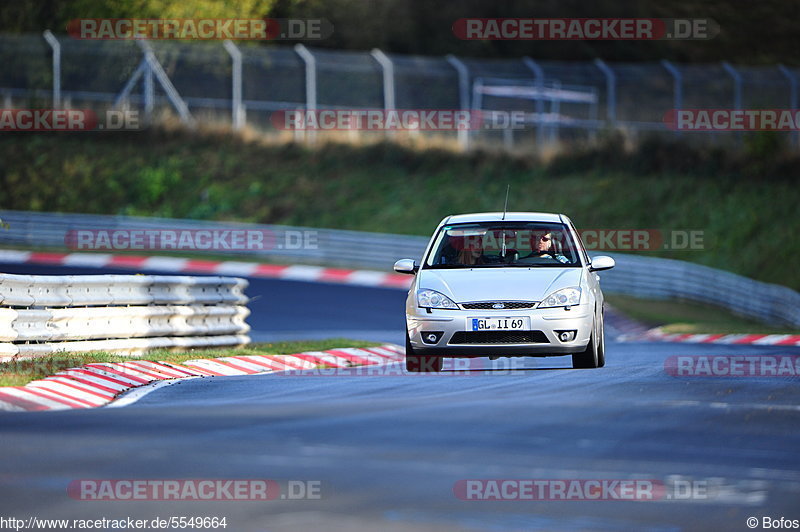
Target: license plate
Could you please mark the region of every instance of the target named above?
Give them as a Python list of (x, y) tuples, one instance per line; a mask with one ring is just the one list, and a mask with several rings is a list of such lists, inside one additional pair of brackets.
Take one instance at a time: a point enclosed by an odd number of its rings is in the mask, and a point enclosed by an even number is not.
[(529, 319), (526, 317), (510, 317), (508, 318), (471, 318), (471, 331), (494, 330), (529, 330)]

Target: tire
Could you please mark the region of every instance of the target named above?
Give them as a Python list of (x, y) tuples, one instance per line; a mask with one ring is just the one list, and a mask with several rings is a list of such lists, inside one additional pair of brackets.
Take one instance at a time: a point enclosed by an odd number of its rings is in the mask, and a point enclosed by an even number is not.
[(599, 340), (598, 345), (598, 367), (600, 368), (605, 366), (605, 345), (604, 322), (604, 317), (601, 312), (601, 318), (600, 325), (598, 328), (598, 336)]
[(407, 333), (406, 334), (405, 363), (407, 371), (412, 373), (441, 372), (443, 365), (443, 357), (418, 355), (414, 353), (414, 351)]
[(590, 336), (589, 342), (584, 352), (572, 354), (573, 368), (578, 369), (592, 369), (600, 367), (604, 364), (604, 359), (601, 364), (598, 346), (599, 344), (598, 339), (597, 328), (595, 325), (595, 329)]

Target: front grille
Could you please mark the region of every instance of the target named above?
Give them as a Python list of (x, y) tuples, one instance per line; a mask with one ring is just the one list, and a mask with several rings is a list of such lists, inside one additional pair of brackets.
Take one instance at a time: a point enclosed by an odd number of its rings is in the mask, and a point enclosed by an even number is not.
[(448, 344), (519, 344), (542, 343), (549, 343), (543, 331), (461, 331), (454, 333)]
[[(509, 310), (534, 308), (537, 302), (531, 301), (485, 301), (481, 302), (460, 303), (464, 309), (471, 310)], [(503, 308), (498, 309), (493, 306), (497, 304), (502, 304)]]

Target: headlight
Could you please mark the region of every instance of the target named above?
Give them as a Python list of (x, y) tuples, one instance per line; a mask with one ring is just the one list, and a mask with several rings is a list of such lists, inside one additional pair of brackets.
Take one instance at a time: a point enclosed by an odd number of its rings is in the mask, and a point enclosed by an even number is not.
[(417, 296), (418, 306), (424, 308), (437, 308), (456, 309), (458, 308), (454, 302), (446, 296), (436, 291), (425, 289), (417, 292)]
[(563, 307), (577, 305), (580, 303), (581, 295), (581, 290), (578, 286), (571, 288), (565, 288), (556, 291), (547, 296), (544, 300), (540, 302), (537, 308), (542, 308)]

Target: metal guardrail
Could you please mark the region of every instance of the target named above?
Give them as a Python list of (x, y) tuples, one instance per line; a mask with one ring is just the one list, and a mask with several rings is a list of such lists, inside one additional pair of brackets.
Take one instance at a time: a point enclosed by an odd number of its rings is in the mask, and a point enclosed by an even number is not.
[(722, 270), (678, 260), (650, 257), (643, 257), (627, 254), (609, 253), (617, 263), (615, 269), (600, 273), (603, 291), (653, 299), (678, 299), (719, 306), (739, 315), (756, 319), (772, 325), (800, 326), (800, 294), (788, 287), (758, 281)]
[(275, 242), (284, 242), (286, 233), (299, 234), (310, 230), (315, 237), (312, 246), (286, 246), (260, 250), (214, 250), (207, 253), (231, 255), (249, 255), (272, 261), (299, 262), (311, 264), (380, 269), (391, 269), (395, 258), (420, 257), (429, 239), (424, 237), (288, 226), (140, 217), (49, 213), (0, 210), (0, 219), (9, 226), (6, 230), (0, 229), (0, 245), (8, 247), (19, 246), (53, 248), (64, 248), (68, 246), (70, 231), (159, 230), (191, 231), (204, 230), (258, 230), (273, 234)]
[(140, 305), (219, 304), (242, 304), (247, 302), (247, 298), (243, 293), (247, 280), (229, 277), (146, 276), (106, 275), (64, 276), (41, 276), (0, 274), (0, 305), (21, 307)]
[(238, 345), (249, 343), (249, 325), (244, 321), (249, 314), (243, 292), (248, 283), (245, 279), (225, 277), (153, 276), (129, 275), (39, 276), (0, 274), (0, 350), (0, 361), (65, 352), (102, 351), (135, 352), (156, 348)]
[[(315, 231), (317, 246), (298, 249), (271, 249), (255, 251), (214, 251), (220, 254), (240, 255), (245, 254), (276, 262), (317, 264), (389, 271), (399, 258), (421, 258), (428, 240), (426, 237), (300, 227), (115, 216), (41, 213), (18, 211), (0, 211), (0, 218), (10, 226), (0, 232), (0, 246), (29, 246), (64, 248), (67, 231), (80, 229), (117, 228), (126, 230), (143, 229), (251, 229), (274, 232), (277, 241), (286, 231)], [(683, 261), (608, 252), (618, 262), (615, 269), (601, 273), (603, 289), (608, 292), (658, 299), (675, 298), (720, 306), (740, 315), (775, 324), (800, 326), (800, 293), (786, 287), (757, 281), (725, 271)]]
[(249, 312), (245, 306), (196, 306), (149, 306), (36, 309), (14, 309), (0, 308), (0, 341), (59, 341), (101, 339), (112, 339), (161, 336), (201, 336), (243, 333), (250, 329), (244, 321)]

